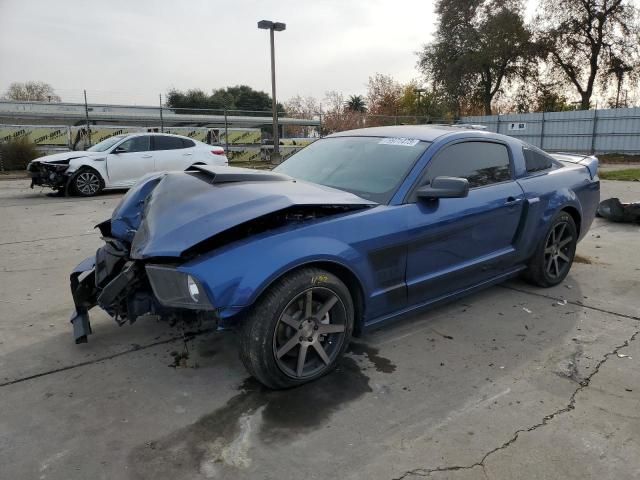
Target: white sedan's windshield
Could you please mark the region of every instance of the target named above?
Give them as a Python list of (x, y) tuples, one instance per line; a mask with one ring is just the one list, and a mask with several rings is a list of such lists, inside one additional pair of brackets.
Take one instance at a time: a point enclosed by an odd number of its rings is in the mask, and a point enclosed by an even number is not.
[(102, 152), (107, 150), (125, 137), (125, 135), (115, 135), (117, 136), (110, 137), (98, 143), (87, 149), (87, 151), (98, 152)]
[(315, 142), (294, 155), (273, 170), (295, 178), (344, 190), (379, 203), (387, 203), (391, 198), (416, 161), (429, 146), (429, 142), (403, 138), (357, 137), (329, 137)]

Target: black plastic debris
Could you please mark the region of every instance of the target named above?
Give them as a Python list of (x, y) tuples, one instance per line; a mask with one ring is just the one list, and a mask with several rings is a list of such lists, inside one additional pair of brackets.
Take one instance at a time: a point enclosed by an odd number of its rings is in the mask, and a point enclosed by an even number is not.
[(640, 224), (640, 202), (627, 203), (623, 203), (617, 198), (610, 198), (601, 202), (597, 210), (597, 215), (613, 222), (636, 223)]

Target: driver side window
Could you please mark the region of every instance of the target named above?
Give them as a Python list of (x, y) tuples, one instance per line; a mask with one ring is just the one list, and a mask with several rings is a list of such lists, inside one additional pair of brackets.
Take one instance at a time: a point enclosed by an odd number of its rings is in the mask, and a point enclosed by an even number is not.
[(438, 176), (444, 176), (466, 178), (469, 182), (469, 187), (474, 188), (511, 180), (511, 172), (509, 154), (507, 148), (504, 144), (481, 141), (469, 141), (454, 144), (445, 148), (433, 158), (427, 168), (427, 172), (421, 184), (426, 184)]
[(124, 149), (125, 153), (129, 153), (149, 151), (150, 147), (149, 136), (137, 136), (129, 139), (125, 141), (118, 146), (118, 149)]

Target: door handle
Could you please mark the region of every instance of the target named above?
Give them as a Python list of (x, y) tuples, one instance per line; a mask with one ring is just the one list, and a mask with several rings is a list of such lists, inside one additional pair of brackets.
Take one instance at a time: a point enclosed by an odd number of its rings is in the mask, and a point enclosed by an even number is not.
[(153, 156), (149, 154), (150, 155), (142, 155), (142, 158), (150, 158)]
[(192, 153), (185, 153), (182, 155), (186, 156), (190, 156), (194, 154)]
[(507, 206), (512, 206), (516, 205), (522, 201), (522, 200), (523, 199), (510, 196), (506, 199), (505, 204)]

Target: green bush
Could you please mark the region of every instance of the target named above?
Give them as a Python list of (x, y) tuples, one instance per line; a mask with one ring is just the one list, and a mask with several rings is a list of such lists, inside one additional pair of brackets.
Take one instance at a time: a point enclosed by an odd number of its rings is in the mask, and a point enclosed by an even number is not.
[(0, 144), (0, 155), (2, 167), (3, 170), (21, 170), (25, 169), (28, 163), (41, 155), (36, 148), (36, 145), (25, 138), (18, 138)]

